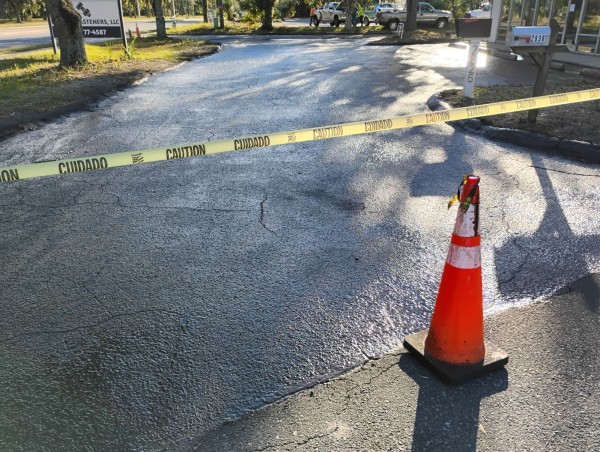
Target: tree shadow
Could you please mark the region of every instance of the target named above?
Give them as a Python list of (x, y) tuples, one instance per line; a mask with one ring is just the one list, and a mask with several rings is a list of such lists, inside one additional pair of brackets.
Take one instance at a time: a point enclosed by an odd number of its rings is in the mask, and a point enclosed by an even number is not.
[[(587, 271), (586, 255), (581, 250), (588, 250), (589, 254), (597, 253), (598, 234), (581, 236), (574, 233), (562, 207), (558, 196), (541, 157), (532, 154), (533, 166), (538, 177), (543, 197), (547, 203), (545, 212), (537, 230), (531, 235), (515, 236), (494, 251), (498, 284), (498, 288), (501, 294), (512, 298), (533, 297), (539, 296), (539, 288), (549, 288), (554, 292), (562, 290), (572, 281), (578, 280), (582, 276), (582, 270)], [(587, 307), (591, 311), (598, 312), (600, 308), (599, 289), (591, 287), (586, 298)], [(572, 221), (581, 221), (578, 217)]]
[[(419, 157), (421, 160), (421, 165), (410, 183), (410, 194), (417, 197), (424, 196), (440, 196), (450, 198), (454, 195), (459, 184), (464, 176), (473, 173), (473, 166), (467, 159), (467, 149), (469, 148), (464, 135), (455, 131), (452, 136), (449, 142), (443, 149), (445, 156), (439, 155), (429, 156), (426, 154), (433, 152), (430, 150), (425, 150)], [(430, 161), (433, 159), (437, 161)]]

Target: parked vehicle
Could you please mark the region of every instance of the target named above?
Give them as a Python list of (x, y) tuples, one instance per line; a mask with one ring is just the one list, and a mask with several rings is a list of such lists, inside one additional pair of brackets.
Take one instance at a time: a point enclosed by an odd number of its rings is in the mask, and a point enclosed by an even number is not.
[[(417, 25), (434, 26), (439, 29), (445, 29), (451, 21), (452, 23), (453, 17), (450, 11), (435, 9), (431, 4), (424, 2), (419, 2), (417, 14)], [(383, 11), (379, 11), (377, 14), (378, 23), (393, 31), (397, 30), (400, 23), (406, 23), (407, 17), (407, 12), (404, 8), (403, 10)]]
[(404, 2), (403, 4), (385, 3), (381, 3), (374, 6), (374, 10), (376, 14), (379, 11), (385, 11), (402, 10), (406, 9), (406, 3)]
[(466, 13), (465, 12), (465, 17), (468, 18), (491, 18), (492, 8), (492, 4), (490, 3), (483, 3), (480, 8), (480, 9), (470, 11)]
[(346, 20), (346, 14), (343, 7), (339, 6), (341, 2), (331, 2), (326, 4), (321, 8), (317, 9), (313, 17), (313, 23), (318, 27), (321, 22), (329, 23), (332, 26), (337, 27)]
[(362, 25), (364, 26), (368, 26), (372, 23), (376, 24), (378, 23), (377, 18), (377, 11), (375, 10), (371, 10), (367, 11), (364, 11), (364, 13)]

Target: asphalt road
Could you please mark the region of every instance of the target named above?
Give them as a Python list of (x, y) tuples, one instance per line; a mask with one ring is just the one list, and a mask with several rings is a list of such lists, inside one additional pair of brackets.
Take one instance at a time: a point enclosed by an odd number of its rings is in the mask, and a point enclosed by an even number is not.
[[(160, 450), (201, 435), (223, 421), (397, 348), (404, 336), (427, 326), (456, 213), (445, 207), (465, 173), (481, 175), (484, 305), (488, 315), (547, 296), (590, 272), (600, 272), (599, 167), (464, 135), (446, 124), (405, 130), (92, 172), (1, 184), (2, 313), (0, 320), (0, 383), (4, 394), (0, 412), (0, 450), (39, 449)], [(96, 107), (3, 142), (0, 164), (7, 165), (169, 146), (424, 112), (429, 95), (462, 82), (465, 52), (445, 45), (370, 48), (363, 39), (229, 38), (217, 55), (185, 64), (104, 101)], [(477, 79), (480, 85), (534, 80), (532, 68), (482, 57)]]
[(575, 282), (561, 294), (552, 296), (548, 301), (505, 311), (486, 320), (486, 341), (503, 347), (511, 356), (506, 367), (461, 385), (449, 386), (434, 376), (402, 347), (376, 360), (371, 360), (338, 378), (303, 391), (262, 409), (217, 427), (200, 439), (194, 439), (185, 450), (206, 452), (307, 451), (442, 451), (479, 452), (554, 451), (567, 452), (600, 450), (600, 383), (598, 379), (600, 335), (600, 274), (587, 276)]
[[(19, 25), (0, 27), (0, 49), (8, 49), (8, 48), (29, 46), (43, 44), (51, 45), (50, 31), (48, 24), (29, 24), (26, 22)], [(127, 20), (124, 27), (126, 32), (130, 31), (135, 35), (136, 25), (142, 33), (150, 32), (156, 30), (156, 24), (155, 20), (143, 19), (136, 21)], [(187, 25), (202, 22), (197, 19), (178, 19), (176, 23)], [(168, 30), (173, 29), (173, 21), (166, 16), (166, 26)], [(93, 42), (94, 38), (89, 40)]]

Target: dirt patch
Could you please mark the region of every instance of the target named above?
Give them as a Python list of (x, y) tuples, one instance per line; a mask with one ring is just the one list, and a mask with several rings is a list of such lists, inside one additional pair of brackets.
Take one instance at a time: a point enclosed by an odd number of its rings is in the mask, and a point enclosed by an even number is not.
[(209, 55), (217, 52), (219, 47), (216, 43), (184, 51), (177, 62), (158, 59), (118, 61), (113, 64), (88, 65), (85, 70), (73, 70), (56, 77), (39, 77), (43, 80), (35, 89), (20, 93), (0, 103), (0, 140), (19, 132), (36, 129), (44, 123), (53, 121), (61, 116), (72, 112), (84, 110), (95, 105), (101, 100), (150, 76), (175, 66), (182, 62)]
[[(575, 140), (600, 145), (600, 130), (598, 118), (600, 114), (600, 101), (590, 101), (541, 109), (540, 108), (536, 123), (527, 122), (528, 111), (479, 118), (482, 124), (497, 127), (522, 130), (565, 140)], [(474, 88), (474, 99), (462, 98), (462, 90), (450, 90), (440, 93), (440, 99), (454, 108), (532, 97), (532, 86), (493, 86)], [(590, 81), (582, 79), (547, 87), (544, 94), (551, 94), (598, 88), (600, 84), (598, 81)]]
[(406, 32), (401, 36), (388, 30), (384, 32), (391, 33), (380, 40), (371, 43), (368, 45), (395, 45), (402, 46), (406, 45), (425, 44), (448, 43), (457, 41), (456, 36), (454, 33), (448, 30), (426, 29), (418, 29), (412, 32)]

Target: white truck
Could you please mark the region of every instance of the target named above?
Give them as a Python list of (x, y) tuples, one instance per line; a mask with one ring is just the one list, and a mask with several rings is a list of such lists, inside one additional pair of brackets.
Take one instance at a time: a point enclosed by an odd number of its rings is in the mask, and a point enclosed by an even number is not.
[(318, 27), (321, 22), (328, 23), (332, 26), (337, 27), (346, 20), (346, 13), (343, 7), (339, 6), (341, 2), (329, 2), (322, 7), (316, 10), (313, 17), (313, 23)]
[(465, 18), (491, 18), (492, 8), (492, 4), (490, 3), (483, 3), (480, 8), (480, 9), (470, 11), (465, 14)]

